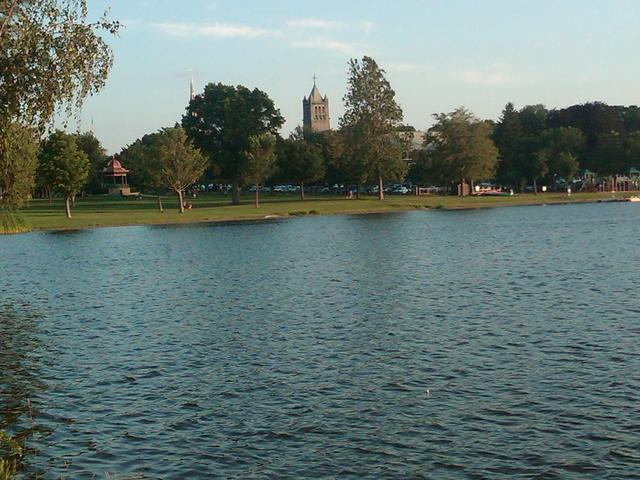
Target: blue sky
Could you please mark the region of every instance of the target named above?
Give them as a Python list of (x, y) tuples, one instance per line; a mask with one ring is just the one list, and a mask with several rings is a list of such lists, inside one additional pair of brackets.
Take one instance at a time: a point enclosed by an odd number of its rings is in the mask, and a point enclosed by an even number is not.
[[(507, 102), (512, 100), (518, 107), (537, 102), (556, 108), (598, 99), (613, 104), (637, 104), (640, 96), (640, 59), (635, 49), (640, 43), (640, 1), (606, 0), (476, 0), (344, 0), (340, 1), (270, 0), (90, 0), (91, 13), (96, 15), (110, 7), (110, 16), (126, 24), (118, 38), (108, 40), (115, 53), (115, 64), (105, 89), (87, 101), (81, 115), (80, 130), (89, 130), (93, 119), (94, 132), (112, 154), (144, 134), (179, 121), (188, 101), (190, 68), (198, 91), (208, 82), (238, 83), (266, 91), (287, 120), (282, 132), (284, 136), (302, 121), (302, 97), (310, 91), (315, 71), (321, 93), (329, 95), (332, 123), (336, 127), (343, 108), (349, 58), (371, 55), (384, 68), (405, 114), (405, 122), (422, 130), (432, 124), (432, 114), (451, 111), (462, 104), (481, 117), (496, 119)], [(79, 123), (71, 120), (68, 129), (76, 129)]]

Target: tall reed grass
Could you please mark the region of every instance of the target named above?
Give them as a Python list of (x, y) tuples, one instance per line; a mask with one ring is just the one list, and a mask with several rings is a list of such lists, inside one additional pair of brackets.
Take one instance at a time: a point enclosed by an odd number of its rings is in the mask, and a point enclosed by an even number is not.
[(14, 234), (23, 233), (31, 231), (31, 229), (26, 222), (19, 213), (7, 210), (0, 210), (0, 235), (5, 234)]
[(18, 462), (23, 458), (24, 452), (23, 447), (18, 442), (18, 441), (6, 433), (0, 430), (0, 480), (10, 480), (16, 473), (18, 466)]

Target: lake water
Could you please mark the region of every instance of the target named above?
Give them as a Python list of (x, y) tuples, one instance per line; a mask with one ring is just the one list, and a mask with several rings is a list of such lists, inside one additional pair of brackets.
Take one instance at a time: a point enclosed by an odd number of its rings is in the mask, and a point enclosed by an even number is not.
[(248, 224), (116, 228), (0, 237), (0, 427), (24, 439), (29, 447), (24, 476), (44, 479), (139, 478), (250, 478), (607, 479), (640, 478), (640, 206), (633, 204), (594, 204), (463, 211), (427, 211), (384, 215), (315, 217)]

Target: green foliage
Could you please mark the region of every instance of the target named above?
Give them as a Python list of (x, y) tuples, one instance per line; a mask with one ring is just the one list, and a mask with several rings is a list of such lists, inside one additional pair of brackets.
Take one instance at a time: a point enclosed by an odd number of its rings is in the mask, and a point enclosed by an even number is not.
[(324, 163), (325, 174), (326, 180), (330, 183), (344, 183), (345, 180), (351, 180), (345, 160), (344, 135), (342, 131), (327, 130), (320, 132), (310, 132), (305, 136), (305, 140), (310, 143), (317, 145), (321, 150)]
[(415, 183), (425, 185), (435, 185), (448, 183), (443, 174), (444, 173), (436, 162), (436, 158), (432, 155), (431, 151), (423, 149), (414, 151), (411, 154), (412, 164), (408, 173), (408, 178)]
[(569, 182), (579, 169), (579, 164), (575, 156), (571, 153), (566, 151), (558, 154), (554, 160), (553, 164), (552, 171)]
[(595, 149), (601, 136), (608, 134), (613, 131), (623, 135), (628, 131), (640, 129), (640, 124), (638, 120), (638, 107), (622, 107), (610, 106), (600, 102), (594, 102), (574, 106), (549, 112), (549, 124), (550, 128), (565, 127), (573, 127), (579, 129), (585, 137), (588, 152)]
[(401, 156), (405, 149), (403, 136), (399, 130), (403, 117), (402, 110), (395, 100), (395, 93), (386, 79), (384, 70), (380, 69), (374, 59), (365, 55), (360, 63), (356, 58), (350, 61), (348, 90), (344, 98), (345, 112), (340, 121), (344, 136), (347, 169), (355, 178), (356, 183), (375, 181), (382, 183), (382, 179), (401, 179), (406, 173), (406, 165)]
[(276, 158), (276, 138), (274, 134), (267, 133), (257, 135), (253, 135), (249, 138), (248, 147), (243, 153), (246, 158), (248, 176), (251, 177), (256, 185), (260, 185), (273, 171)]
[(548, 171), (545, 175), (559, 175), (557, 163), (566, 164), (568, 156), (558, 163), (559, 154), (570, 153), (578, 163), (580, 168), (587, 168), (601, 174), (622, 174), (632, 167), (640, 167), (640, 109), (636, 106), (610, 106), (600, 102), (594, 102), (548, 111), (541, 105), (526, 106), (517, 112), (512, 104), (507, 104), (500, 120), (496, 126), (494, 137), (500, 152), (500, 166), (497, 174), (501, 181), (509, 183), (535, 179), (536, 172), (540, 172), (540, 162), (536, 152), (541, 152), (547, 160)]
[(76, 137), (58, 130), (51, 134), (43, 144), (39, 157), (39, 165), (40, 175), (46, 187), (66, 198), (72, 197), (79, 193), (85, 184), (89, 174), (89, 160), (87, 156), (78, 146), (76, 142)]
[(514, 182), (520, 176), (517, 167), (519, 162), (520, 144), (524, 135), (519, 113), (515, 108), (513, 103), (508, 103), (505, 107), (499, 120), (495, 127), (493, 135), (493, 139), (499, 151), (499, 162), (497, 174), (498, 179), (505, 182)]
[(460, 181), (490, 179), (494, 176), (497, 165), (498, 151), (491, 138), (492, 128), (490, 124), (475, 117), (465, 108), (461, 107), (450, 113), (433, 115), (437, 122), (428, 132), (425, 139), (425, 145), (429, 147), (433, 163), (433, 168), (439, 170), (443, 183), (452, 183)]
[(130, 170), (129, 176), (129, 183), (141, 191), (147, 192), (151, 190), (156, 193), (166, 187), (165, 183), (161, 175), (162, 168), (156, 151), (159, 133), (148, 134), (137, 140), (123, 149), (119, 154), (119, 158), (124, 167)]
[(31, 229), (27, 223), (21, 215), (15, 212), (7, 210), (0, 210), (0, 234), (10, 234), (25, 233), (31, 231)]
[(284, 146), (283, 151), (278, 159), (279, 169), (283, 177), (296, 183), (301, 186), (301, 193), (303, 196), (303, 190), (304, 185), (321, 179), (325, 174), (326, 168), (321, 148), (303, 139), (290, 138), (284, 141)]
[(0, 119), (19, 120), (42, 127), (48, 122), (58, 106), (65, 106), (68, 113), (81, 106), (83, 99), (101, 89), (104, 85), (113, 61), (112, 52), (99, 34), (105, 32), (116, 34), (120, 24), (108, 20), (105, 16), (94, 22), (88, 21), (87, 0), (4, 0), (0, 5)]
[(177, 192), (181, 191), (198, 180), (206, 168), (207, 160), (197, 148), (195, 148), (181, 127), (163, 128), (156, 137), (153, 143), (153, 150), (158, 159), (160, 168), (160, 180), (168, 187)]
[(102, 190), (102, 172), (108, 161), (108, 157), (105, 150), (99, 141), (92, 132), (84, 132), (86, 133), (76, 134), (76, 143), (81, 150), (86, 154), (89, 160), (89, 173), (86, 187), (89, 192), (94, 193), (100, 193)]
[(547, 159), (548, 171), (565, 179), (568, 180), (579, 170), (579, 164), (577, 160), (577, 156), (584, 146), (585, 140), (583, 134), (579, 129), (572, 127), (560, 127), (558, 128), (548, 129), (542, 132), (539, 138), (542, 155)]
[(207, 160), (198, 149), (194, 147), (184, 130), (180, 127), (172, 127), (161, 130), (152, 142), (153, 153), (157, 159), (159, 170), (151, 175), (158, 175), (158, 181), (178, 194), (180, 212), (184, 212), (183, 192), (185, 188), (197, 181), (203, 174), (207, 166)]
[(536, 153), (531, 163), (530, 179), (531, 178), (535, 181), (539, 178), (544, 177), (548, 173), (549, 169), (549, 162), (548, 155), (546, 151), (543, 150)]
[(589, 165), (593, 171), (605, 174), (619, 174), (633, 165), (627, 153), (624, 136), (612, 130), (611, 132), (599, 136), (597, 145), (591, 154)]
[(195, 97), (190, 103), (182, 120), (182, 125), (188, 136), (203, 153), (209, 156), (218, 169), (220, 177), (235, 184), (233, 202), (239, 202), (238, 189), (252, 180), (255, 172), (249, 162), (249, 158), (242, 153), (249, 150), (251, 138), (257, 135), (269, 133), (275, 135), (280, 126), (284, 123), (284, 119), (267, 94), (258, 89), (250, 90), (243, 86), (233, 87), (219, 83), (206, 85), (203, 93)]
[(32, 130), (17, 123), (11, 123), (0, 127), (0, 205), (11, 208), (19, 208), (29, 198), (35, 184), (35, 175), (37, 164), (38, 143)]
[(0, 429), (0, 480), (10, 480), (16, 474), (19, 461), (24, 457), (24, 449), (18, 442), (18, 441)]

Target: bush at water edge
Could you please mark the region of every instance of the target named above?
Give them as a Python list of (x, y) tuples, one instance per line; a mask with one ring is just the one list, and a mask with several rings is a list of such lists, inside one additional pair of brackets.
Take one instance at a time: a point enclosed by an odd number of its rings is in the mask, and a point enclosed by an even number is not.
[(6, 210), (0, 210), (0, 234), (13, 234), (29, 232), (31, 229), (27, 224), (25, 220), (18, 213)]

